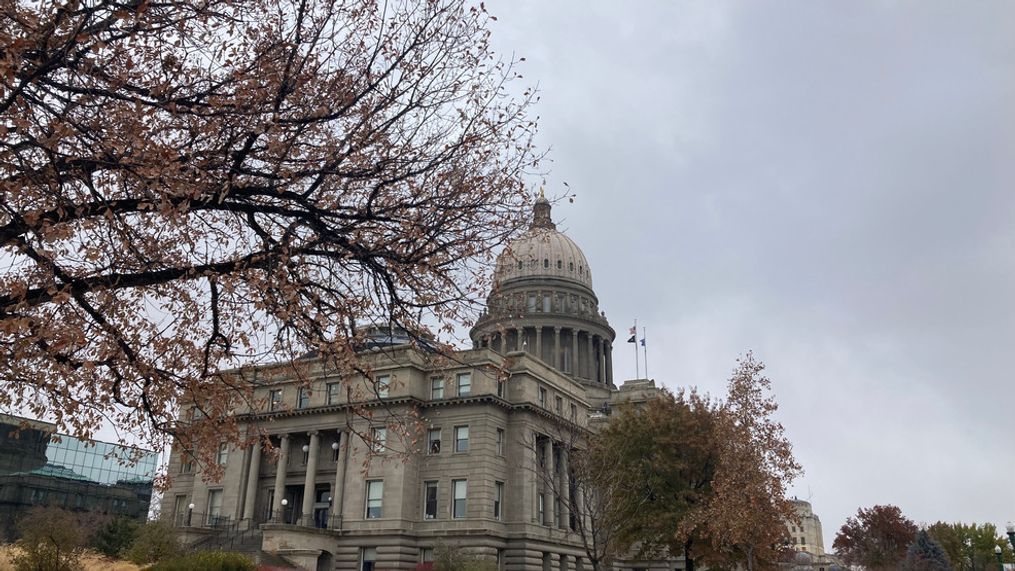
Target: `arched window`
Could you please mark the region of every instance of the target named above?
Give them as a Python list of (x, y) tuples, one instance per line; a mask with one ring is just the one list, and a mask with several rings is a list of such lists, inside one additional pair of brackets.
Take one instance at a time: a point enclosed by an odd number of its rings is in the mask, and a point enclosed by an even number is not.
[(544, 269), (548, 269), (549, 267), (549, 261), (548, 259), (544, 259), (544, 263), (543, 265)]
[(569, 262), (569, 271), (572, 272), (574, 271), (574, 264), (573, 262)]
[(523, 263), (520, 259), (517, 263), (517, 268), (520, 270), (524, 269), (523, 268)]
[(557, 260), (557, 268), (558, 270), (562, 269), (562, 262), (561, 260)]

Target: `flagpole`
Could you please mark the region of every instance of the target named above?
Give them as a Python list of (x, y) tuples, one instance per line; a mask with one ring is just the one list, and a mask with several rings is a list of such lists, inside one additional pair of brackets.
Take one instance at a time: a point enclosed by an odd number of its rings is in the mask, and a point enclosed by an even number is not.
[[(636, 374), (635, 379), (640, 378), (640, 368), (638, 352), (637, 350), (638, 344), (636, 339), (634, 344), (636, 361)], [(634, 324), (635, 336), (637, 329), (637, 319), (635, 319)]]
[(646, 329), (643, 325), (643, 333), (641, 342), (643, 347), (645, 367), (644, 366), (645, 374), (645, 378), (648, 379), (649, 377), (648, 373), (647, 344), (647, 340)]

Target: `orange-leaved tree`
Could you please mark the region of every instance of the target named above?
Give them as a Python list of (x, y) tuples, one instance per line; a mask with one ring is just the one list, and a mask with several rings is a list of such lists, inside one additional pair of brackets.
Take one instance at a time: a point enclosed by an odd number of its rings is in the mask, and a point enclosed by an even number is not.
[(622, 549), (633, 549), (644, 557), (684, 556), (689, 570), (702, 563), (712, 568), (745, 567), (752, 570), (774, 566), (782, 559), (788, 523), (796, 518), (792, 503), (786, 497), (786, 488), (802, 471), (781, 426), (773, 417), (778, 405), (769, 393), (771, 382), (761, 374), (764, 366), (749, 353), (739, 363), (729, 381), (727, 399), (718, 403), (693, 391), (665, 392), (640, 406), (623, 406), (597, 437), (600, 445), (619, 451), (615, 469), (628, 484), (620, 490), (629, 511), (622, 514), (619, 536)]
[[(0, 6), (0, 344), (0, 409), (52, 418), (72, 434), (88, 438), (107, 419), (133, 440), (159, 447), (171, 436), (209, 465), (219, 440), (241, 438), (230, 411), (252, 394), (223, 371), (265, 362), (290, 362), (311, 351), (339, 376), (362, 369), (355, 355), (357, 323), (378, 321), (416, 331), (450, 328), (473, 315), (473, 303), (487, 288), (485, 267), (491, 251), (522, 227), (525, 176), (539, 163), (532, 141), (535, 124), (526, 114), (533, 92), (511, 89), (517, 61), (497, 59), (489, 48), (488, 15), (481, 6), (459, 0), (377, 2), (370, 0), (164, 0), (71, 0), (52, 2), (13, 0)], [(184, 423), (175, 418), (180, 406), (200, 407), (202, 422)]]
[(786, 496), (787, 488), (803, 471), (792, 453), (792, 445), (784, 433), (783, 426), (772, 417), (779, 407), (771, 393), (771, 381), (762, 374), (765, 366), (749, 352), (739, 362), (728, 382), (727, 395), (719, 410), (717, 429), (719, 448), (718, 463), (712, 483), (712, 496), (706, 509), (698, 513), (702, 519), (692, 522), (705, 528), (710, 549), (708, 554), (719, 563), (739, 562), (748, 570), (774, 567), (783, 558), (787, 536), (786, 523), (797, 520), (795, 508)]
[(915, 540), (918, 529), (917, 525), (903, 514), (899, 507), (892, 505), (876, 505), (868, 509), (859, 508), (855, 517), (849, 517), (837, 533), (833, 545), (835, 551), (848, 565), (859, 565), (871, 570), (881, 570), (898, 569), (901, 565), (910, 544)]

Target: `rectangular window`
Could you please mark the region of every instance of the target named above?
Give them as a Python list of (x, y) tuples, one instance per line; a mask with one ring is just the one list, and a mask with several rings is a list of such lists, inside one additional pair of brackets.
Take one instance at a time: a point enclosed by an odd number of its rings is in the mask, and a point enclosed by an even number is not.
[(378, 453), (383, 453), (386, 449), (386, 437), (387, 431), (385, 427), (376, 427), (371, 430), (371, 437), (372, 441), (371, 444), (373, 452)]
[(221, 466), (226, 465), (228, 457), (228, 443), (220, 443), (217, 453), (216, 458), (216, 463)]
[(497, 455), (502, 456), (504, 455), (504, 450), (505, 430), (500, 428), (496, 429), (496, 451)]
[(538, 390), (538, 400), (540, 408), (546, 408), (547, 402), (546, 404), (547, 396), (547, 389), (540, 387)]
[(504, 492), (504, 483), (500, 482), (495, 482), (495, 489), (493, 511), (493, 515), (495, 519), (500, 520), (502, 519), (502, 511)]
[(537, 299), (535, 293), (529, 293), (527, 297), (527, 308), (530, 313), (535, 313), (537, 308)]
[(386, 398), (389, 396), (390, 384), (390, 375), (381, 375), (376, 377), (375, 383), (375, 387), (377, 394), (378, 398)]
[(341, 384), (340, 382), (333, 382), (327, 384), (327, 404), (330, 405), (338, 404), (340, 396)]
[(455, 444), (454, 450), (456, 453), (469, 452), (469, 426), (457, 426), (454, 428)]
[(570, 419), (574, 422), (577, 418), (577, 406), (575, 403), (571, 403), (570, 406)]
[(432, 563), (434, 560), (434, 548), (430, 547), (429, 548), (425, 547), (426, 548), (421, 548), (420, 558), (422, 563)]
[(497, 386), (496, 393), (498, 397), (503, 398), (505, 395), (505, 381), (497, 380)]
[(439, 400), (444, 398), (444, 377), (435, 377), (431, 379), (431, 400)]
[(361, 567), (360, 571), (374, 571), (377, 558), (377, 553), (376, 548), (369, 547), (367, 548), (362, 548), (361, 553)]
[(310, 391), (308, 387), (300, 387), (298, 391), (297, 409), (303, 409), (309, 407), (310, 401)]
[[(176, 495), (175, 497), (173, 509), (173, 520), (175, 525), (180, 526), (184, 524), (184, 518), (187, 511), (187, 506), (188, 504), (186, 495)], [(82, 497), (81, 495), (76, 495), (76, 507), (81, 507), (84, 503), (80, 501)]]
[(193, 470), (193, 460), (187, 452), (182, 452), (180, 460), (180, 474), (190, 474)]
[(214, 526), (221, 524), (222, 515), (221, 517), (223, 492), (220, 488), (215, 490), (209, 490), (208, 494), (207, 517), (207, 525)]
[(431, 455), (439, 454), (441, 450), (441, 428), (431, 428), (428, 432), (428, 436), (427, 453)]
[(438, 489), (438, 481), (428, 481), (424, 483), (424, 519), (436, 519), (437, 515)]
[(467, 480), (452, 480), (453, 497), (452, 510), (452, 517), (456, 519), (466, 518)]
[(555, 412), (559, 415), (563, 413), (563, 398), (559, 396), (555, 396)]
[(457, 376), (457, 382), (458, 396), (468, 396), (471, 392), (471, 373), (459, 373)]
[(548, 314), (551, 310), (551, 298), (550, 294), (543, 294), (542, 299), (542, 311)]
[(542, 493), (537, 495), (537, 512), (538, 522), (541, 524), (545, 524), (545, 516), (544, 501), (544, 497)]
[(283, 404), (283, 393), (282, 389), (273, 389), (269, 391), (269, 411), (275, 411), (280, 410)]
[(366, 509), (365, 516), (368, 520), (382, 517), (383, 481), (366, 481), (366, 488), (367, 492), (366, 497)]

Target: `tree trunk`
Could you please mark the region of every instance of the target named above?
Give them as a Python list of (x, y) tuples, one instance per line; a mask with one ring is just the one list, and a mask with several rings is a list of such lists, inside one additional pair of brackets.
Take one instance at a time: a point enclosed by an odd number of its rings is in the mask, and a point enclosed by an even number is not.
[(692, 545), (692, 540), (687, 540), (684, 545), (684, 551), (685, 563), (686, 571), (694, 571), (694, 559), (691, 557), (690, 552)]

